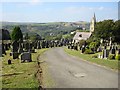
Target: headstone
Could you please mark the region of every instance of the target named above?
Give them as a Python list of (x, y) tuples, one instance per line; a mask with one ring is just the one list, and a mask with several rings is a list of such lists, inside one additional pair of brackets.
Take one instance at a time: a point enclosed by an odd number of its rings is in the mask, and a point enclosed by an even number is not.
[(22, 43), (19, 43), (18, 53), (22, 53), (23, 51)]
[(9, 58), (8, 62), (9, 66), (11, 64), (11, 60)]
[(113, 46), (112, 45), (111, 54), (115, 54), (116, 53), (115, 46)]
[(112, 43), (112, 37), (110, 37), (110, 41), (109, 44), (111, 47)]
[(42, 41), (41, 45), (42, 43), (42, 48), (45, 48), (45, 41)]
[(107, 49), (107, 46), (105, 44), (104, 49)]
[(18, 59), (19, 57), (19, 53), (18, 52), (14, 52), (12, 53), (13, 59)]
[(118, 54), (120, 54), (120, 49), (118, 49)]
[(25, 52), (21, 54), (21, 62), (26, 62), (24, 61), (31, 62), (32, 61), (31, 57), (31, 53), (27, 52)]
[(30, 47), (28, 42), (24, 43), (25, 50), (28, 51), (29, 51), (29, 47)]
[(5, 44), (5, 50), (9, 50), (9, 48), (8, 44)]
[(76, 44), (74, 47), (74, 50), (78, 50), (78, 48)]
[(70, 49), (70, 45), (68, 45), (68, 49)]
[(81, 53), (84, 53), (85, 52), (85, 48), (82, 48), (81, 51)]
[(34, 45), (34, 49), (37, 49), (37, 42), (35, 42)]
[(46, 44), (46, 48), (49, 48), (49, 44), (47, 40)]
[(3, 42), (2, 45), (2, 54), (3, 54), (7, 55), (6, 54), (5, 48)]
[(1, 53), (2, 49), (2, 44), (0, 42), (0, 57), (2, 57), (2, 51)]
[(109, 50), (105, 49), (103, 51), (103, 59), (104, 57), (106, 60), (109, 55)]
[(102, 48), (100, 46), (97, 50), (97, 52), (102, 52)]
[(37, 49), (41, 49), (40, 42), (39, 40), (37, 43)]
[(85, 51), (85, 46), (83, 45), (81, 49), (81, 53), (84, 53)]

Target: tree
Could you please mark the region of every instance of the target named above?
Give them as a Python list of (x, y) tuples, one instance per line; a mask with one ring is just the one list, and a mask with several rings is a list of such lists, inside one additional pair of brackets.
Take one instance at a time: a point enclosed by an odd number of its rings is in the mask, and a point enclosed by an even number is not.
[(23, 35), (19, 26), (15, 26), (13, 30), (11, 35), (11, 39), (14, 41), (23, 40)]
[(120, 33), (119, 35), (120, 31), (120, 20), (119, 20), (115, 22), (113, 29), (113, 37), (114, 35), (113, 41), (116, 42), (120, 43)]
[(112, 29), (114, 25), (114, 21), (112, 20), (103, 20), (105, 21), (98, 22), (95, 27), (94, 37), (95, 35), (95, 37), (100, 39), (101, 38), (108, 40), (109, 38), (113, 36), (113, 29)]

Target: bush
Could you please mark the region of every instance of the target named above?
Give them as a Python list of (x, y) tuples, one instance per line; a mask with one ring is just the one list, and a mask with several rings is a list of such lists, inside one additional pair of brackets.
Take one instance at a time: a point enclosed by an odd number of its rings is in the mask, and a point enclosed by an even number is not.
[(115, 59), (115, 54), (109, 54), (108, 59), (113, 60), (111, 59)]
[(88, 54), (93, 54), (94, 52), (90, 49), (85, 49), (85, 52), (83, 53)]
[(98, 55), (93, 55), (92, 58), (98, 58)]
[(120, 60), (120, 54), (119, 54), (115, 56), (116, 61), (117, 60)]

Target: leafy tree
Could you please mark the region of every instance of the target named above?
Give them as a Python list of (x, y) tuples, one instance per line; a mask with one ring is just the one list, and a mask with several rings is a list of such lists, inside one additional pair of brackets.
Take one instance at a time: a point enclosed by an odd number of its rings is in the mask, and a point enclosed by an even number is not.
[(105, 21), (98, 22), (95, 27), (94, 36), (97, 38), (102, 38), (108, 40), (110, 36), (111, 38), (113, 35), (113, 31), (112, 27), (114, 26), (114, 21), (112, 20), (103, 20)]
[(19, 26), (18, 26), (14, 27), (14, 28), (11, 35), (11, 39), (14, 41), (23, 40), (23, 35)]
[(120, 43), (120, 20), (119, 20), (115, 22), (113, 29), (113, 34), (114, 38), (113, 36), (113, 41), (116, 42)]

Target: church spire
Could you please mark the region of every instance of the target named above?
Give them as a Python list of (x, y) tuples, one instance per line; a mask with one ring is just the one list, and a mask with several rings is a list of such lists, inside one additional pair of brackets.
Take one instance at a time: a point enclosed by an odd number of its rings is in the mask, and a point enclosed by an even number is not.
[(94, 12), (94, 15), (91, 21), (90, 26), (90, 32), (94, 32), (96, 21), (96, 17)]
[(95, 23), (96, 23), (96, 19), (95, 12), (94, 13), (94, 17), (93, 18)]

